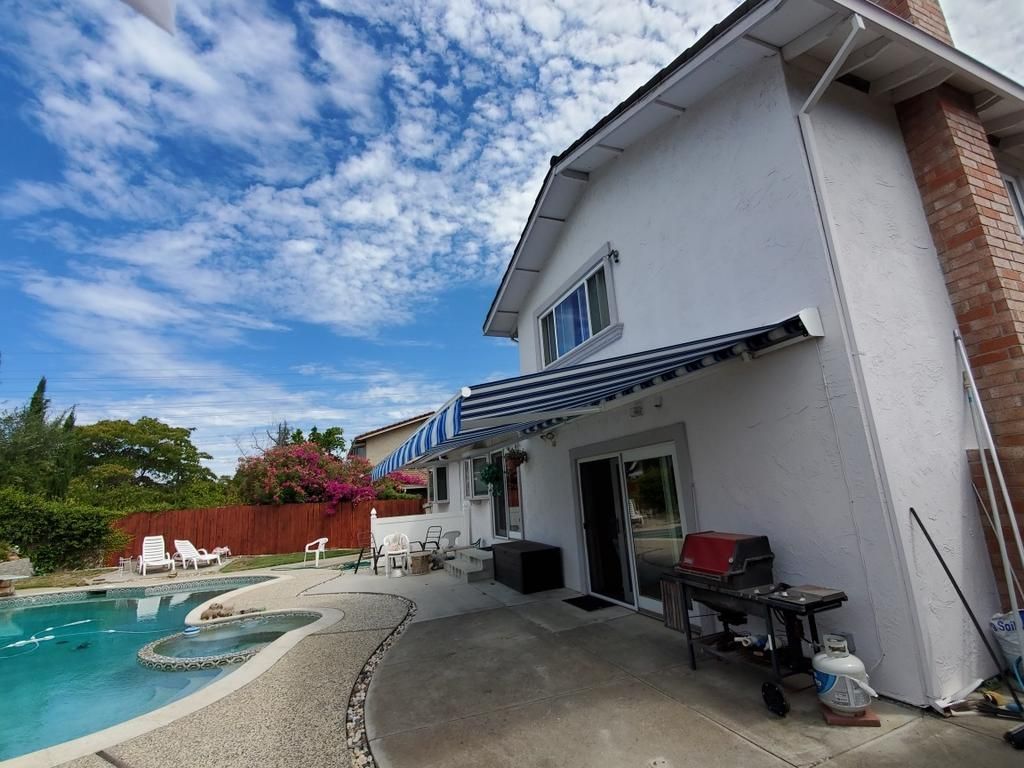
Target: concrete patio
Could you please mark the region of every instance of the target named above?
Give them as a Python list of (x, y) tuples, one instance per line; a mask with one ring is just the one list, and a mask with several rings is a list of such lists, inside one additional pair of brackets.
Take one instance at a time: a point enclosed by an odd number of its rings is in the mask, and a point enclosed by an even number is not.
[(734, 766), (924, 767), (976, 764), (991, 768), (1020, 764), (1023, 757), (1000, 740), (1009, 723), (975, 716), (946, 720), (892, 703), (877, 704), (882, 728), (829, 728), (822, 722), (812, 690), (790, 695), (794, 711), (782, 720), (765, 711), (758, 692), (765, 675), (745, 666), (704, 658), (697, 673), (687, 667), (683, 636), (664, 628), (659, 621), (616, 607), (587, 612), (563, 602), (570, 589), (524, 596), (494, 582), (465, 584), (442, 572), (391, 579), (362, 570), (357, 574), (326, 570), (296, 572), (249, 594), (269, 607), (325, 607), (345, 614), (336, 625), (306, 637), (262, 675), (186, 717), (68, 764), (74, 768), (192, 766), (313, 764), (345, 767), (370, 765), (352, 751), (347, 740), (346, 705), (365, 661), (405, 615), (407, 604), (386, 595), (402, 595), (416, 602), (416, 617), (374, 671), (365, 703), (366, 731), (373, 754), (380, 768), (570, 766), (664, 768)]
[[(315, 591), (338, 588), (396, 591), (418, 601), (422, 610), (376, 671), (366, 702), (366, 724), (371, 747), (380, 768), (508, 766), (648, 766), (659, 768), (687, 766), (851, 766), (1020, 765), (1022, 756), (1000, 740), (1009, 723), (968, 716), (949, 721), (886, 701), (876, 704), (882, 728), (836, 728), (823, 724), (812, 688), (790, 695), (793, 711), (784, 720), (767, 713), (760, 698), (760, 685), (766, 675), (749, 667), (706, 658), (695, 673), (687, 667), (683, 637), (652, 619), (615, 607), (588, 613), (563, 602), (567, 590), (524, 596), (490, 582), (466, 586), (442, 574), (361, 583), (347, 577), (314, 587)], [(434, 618), (451, 599), (468, 612)]]

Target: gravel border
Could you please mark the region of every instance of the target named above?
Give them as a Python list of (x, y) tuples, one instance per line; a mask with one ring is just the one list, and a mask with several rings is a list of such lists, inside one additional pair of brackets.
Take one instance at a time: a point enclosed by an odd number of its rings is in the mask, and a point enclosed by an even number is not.
[(351, 765), (355, 768), (378, 768), (367, 738), (365, 719), (365, 701), (374, 671), (390, 648), (406, 630), (416, 613), (417, 609), (416, 603), (402, 596), (383, 593), (350, 592), (345, 594), (368, 594), (380, 597), (388, 597), (403, 601), (408, 605), (408, 611), (405, 617), (380, 644), (361, 669), (354, 681), (348, 704), (346, 718), (346, 741), (351, 754)]

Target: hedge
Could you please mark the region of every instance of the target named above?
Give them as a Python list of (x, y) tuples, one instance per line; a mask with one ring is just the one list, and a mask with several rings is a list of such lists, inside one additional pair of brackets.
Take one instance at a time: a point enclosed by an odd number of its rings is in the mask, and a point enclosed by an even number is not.
[(31, 558), (36, 573), (46, 573), (61, 569), (72, 569), (97, 566), (108, 551), (118, 550), (127, 546), (130, 537), (112, 525), (121, 514), (109, 510), (72, 502), (54, 501), (10, 488), (0, 488), (0, 540), (19, 547), (21, 554)]

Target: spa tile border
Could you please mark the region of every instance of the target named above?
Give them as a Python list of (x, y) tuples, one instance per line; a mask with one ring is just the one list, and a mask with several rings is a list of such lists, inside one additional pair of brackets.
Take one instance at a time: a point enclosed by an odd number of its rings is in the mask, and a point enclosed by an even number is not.
[[(164, 636), (145, 645), (137, 653), (137, 659), (140, 665), (153, 670), (173, 672), (211, 669), (247, 661), (270, 644), (267, 643), (235, 653), (186, 658), (170, 657), (158, 653), (154, 650), (158, 645), (173, 639), (186, 637), (185, 632), (180, 632)], [(232, 624), (240, 624), (254, 618), (269, 617), (296, 617), (311, 618), (314, 622), (322, 616), (322, 612), (305, 610), (267, 612), (266, 614), (248, 614), (237, 619), (217, 623), (208, 628), (199, 630), (201, 633), (214, 627), (218, 628)]]

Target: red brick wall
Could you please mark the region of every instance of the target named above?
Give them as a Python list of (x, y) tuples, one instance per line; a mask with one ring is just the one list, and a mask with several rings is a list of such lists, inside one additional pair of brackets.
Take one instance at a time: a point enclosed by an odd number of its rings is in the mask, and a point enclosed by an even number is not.
[(875, 4), (894, 14), (903, 18), (948, 44), (952, 45), (952, 39), (941, 6), (937, 0), (874, 0)]
[[(1024, 514), (1024, 243), (983, 126), (970, 96), (945, 85), (897, 105), (897, 114), (955, 314), (1003, 466), (1014, 507)], [(878, 4), (941, 39), (952, 43), (941, 9), (935, 0), (877, 0)], [(1003, 605), (1007, 598), (995, 537), (987, 521), (982, 520)], [(976, 483), (988, 503), (976, 451), (969, 458)]]

